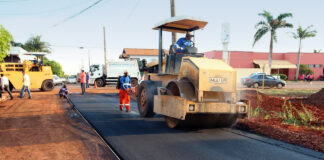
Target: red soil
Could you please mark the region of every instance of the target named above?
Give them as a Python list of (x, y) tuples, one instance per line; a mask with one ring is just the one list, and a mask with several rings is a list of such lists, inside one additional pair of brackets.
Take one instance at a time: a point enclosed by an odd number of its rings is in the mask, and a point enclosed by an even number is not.
[[(296, 126), (287, 124), (283, 124), (282, 119), (278, 118), (271, 118), (266, 120), (262, 117), (257, 118), (252, 118), (248, 119), (240, 120), (236, 126), (238, 128), (247, 130), (253, 132), (268, 136), (275, 139), (302, 146), (316, 150), (324, 152), (324, 134), (324, 130), (308, 128), (304, 126)], [(275, 113), (284, 112), (282, 107), (284, 103), (288, 104), (290, 102), (298, 111), (303, 111), (303, 106), (315, 116), (319, 120), (312, 125), (319, 127), (324, 126), (324, 107), (320, 107), (313, 104), (317, 104), (324, 105), (324, 88), (321, 91), (312, 95), (307, 99), (298, 99), (288, 98), (274, 97), (270, 96), (251, 90), (247, 91), (243, 91), (241, 98), (250, 100), (252, 109), (256, 109), (259, 105), (264, 110), (265, 114), (273, 115), (275, 111)]]
[(315, 105), (321, 109), (324, 110), (324, 88), (323, 88), (318, 92), (316, 93), (311, 95), (310, 97), (309, 95), (308, 102)]

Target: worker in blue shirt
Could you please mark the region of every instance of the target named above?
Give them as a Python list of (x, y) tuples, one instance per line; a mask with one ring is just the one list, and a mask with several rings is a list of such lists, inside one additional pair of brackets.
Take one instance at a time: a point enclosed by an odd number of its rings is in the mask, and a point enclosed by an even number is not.
[(63, 96), (63, 98), (67, 98), (68, 90), (67, 86), (64, 84), (62, 88), (59, 90), (59, 95), (61, 99)]
[(188, 47), (192, 47), (193, 45), (193, 41), (192, 43), (191, 39), (193, 36), (188, 33), (187, 32), (186, 37), (180, 38), (176, 43), (175, 45), (174, 43), (174, 46), (176, 53), (183, 53), (184, 48)]
[(127, 70), (125, 70), (124, 73), (124, 75), (120, 77), (119, 95), (120, 105), (120, 110), (122, 111), (125, 104), (126, 110), (126, 112), (130, 112), (130, 101), (131, 85), (131, 79), (129, 75)]
[(90, 76), (89, 78), (89, 74), (90, 73), (86, 72), (86, 88), (89, 88), (89, 80)]

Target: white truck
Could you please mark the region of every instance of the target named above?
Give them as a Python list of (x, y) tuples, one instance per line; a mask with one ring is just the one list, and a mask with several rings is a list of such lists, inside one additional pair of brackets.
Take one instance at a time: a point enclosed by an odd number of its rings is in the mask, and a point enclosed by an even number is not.
[(106, 67), (102, 64), (94, 64), (90, 66), (90, 71), (89, 78), (90, 76), (89, 83), (90, 85), (94, 85), (95, 81), (98, 87), (103, 87), (107, 85), (115, 84), (116, 86), (118, 79), (118, 77), (123, 75), (125, 70), (127, 70), (129, 75), (131, 78), (131, 82), (132, 86), (135, 86), (140, 83), (141, 77), (137, 61), (133, 61), (107, 61), (106, 63)]

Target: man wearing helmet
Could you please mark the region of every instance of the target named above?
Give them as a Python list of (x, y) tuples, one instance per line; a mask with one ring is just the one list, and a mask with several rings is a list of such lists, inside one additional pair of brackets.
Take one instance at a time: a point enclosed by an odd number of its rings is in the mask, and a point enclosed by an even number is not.
[(124, 73), (124, 75), (120, 77), (119, 95), (120, 105), (120, 110), (122, 111), (125, 104), (126, 110), (126, 112), (130, 112), (130, 97), (129, 93), (131, 92), (131, 79), (129, 75), (127, 70), (125, 70)]

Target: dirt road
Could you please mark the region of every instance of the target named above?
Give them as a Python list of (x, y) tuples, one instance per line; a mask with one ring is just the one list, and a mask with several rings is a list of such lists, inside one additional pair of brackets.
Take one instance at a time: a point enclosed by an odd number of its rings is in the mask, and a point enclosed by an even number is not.
[(32, 92), (33, 99), (17, 99), (18, 93), (14, 93), (15, 99), (0, 103), (0, 160), (19, 159), (81, 159), (114, 159), (113, 154), (103, 142), (95, 133), (93, 129), (87, 124), (72, 110), (66, 100), (60, 99), (57, 95), (58, 89), (51, 92)]

